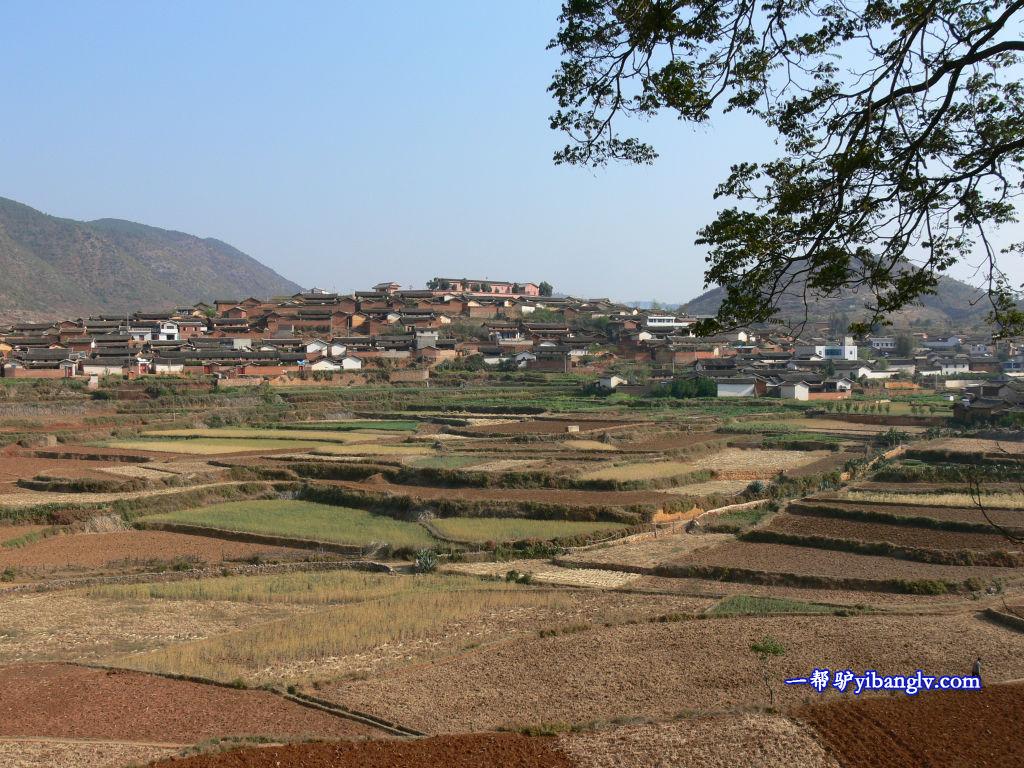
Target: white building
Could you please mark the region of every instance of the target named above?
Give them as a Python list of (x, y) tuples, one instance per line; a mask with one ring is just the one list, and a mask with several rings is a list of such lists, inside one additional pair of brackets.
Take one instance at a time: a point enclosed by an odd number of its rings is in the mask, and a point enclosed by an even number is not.
[(836, 341), (813, 340), (809, 343), (805, 342), (798, 342), (795, 346), (796, 356), (802, 358), (813, 358), (854, 361), (858, 359), (858, 348), (852, 336), (846, 336), (841, 343)]
[(897, 341), (895, 337), (887, 336), (882, 337), (869, 337), (869, 344), (873, 350), (883, 352), (891, 352), (896, 350), (897, 345)]
[(686, 318), (680, 318), (674, 315), (656, 315), (650, 314), (646, 316), (645, 323), (646, 327), (655, 330), (671, 330), (688, 328), (692, 321)]

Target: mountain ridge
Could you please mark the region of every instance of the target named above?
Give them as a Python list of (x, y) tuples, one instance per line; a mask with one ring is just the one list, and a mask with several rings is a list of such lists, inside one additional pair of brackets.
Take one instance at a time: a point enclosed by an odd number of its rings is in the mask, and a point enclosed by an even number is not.
[(83, 221), (53, 216), (11, 199), (0, 197), (0, 275), (0, 315), (17, 319), (51, 319), (95, 313), (116, 313), (135, 310), (158, 310), (226, 297), (292, 295), (302, 288), (225, 241), (116, 218)]
[[(943, 276), (939, 280), (935, 293), (923, 296), (919, 301), (892, 315), (890, 319), (895, 327), (909, 327), (919, 325), (933, 325), (954, 327), (987, 325), (985, 318), (990, 308), (982, 290), (951, 277)], [(813, 321), (827, 321), (834, 317), (845, 316), (854, 321), (867, 316), (864, 299), (851, 291), (835, 297), (814, 297), (808, 308), (808, 320)], [(723, 299), (724, 291), (719, 287), (714, 287), (683, 304), (680, 310), (695, 315), (715, 315)], [(803, 318), (805, 310), (802, 295), (783, 295), (779, 305), (778, 317), (782, 320), (797, 323)]]

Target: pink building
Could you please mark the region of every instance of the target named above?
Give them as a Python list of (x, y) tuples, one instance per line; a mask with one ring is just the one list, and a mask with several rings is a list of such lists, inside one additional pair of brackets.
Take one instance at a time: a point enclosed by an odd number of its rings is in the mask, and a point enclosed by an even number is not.
[(511, 296), (540, 296), (539, 285), (532, 283), (517, 283), (482, 279), (452, 278), (438, 278), (429, 281), (428, 286), (436, 293), (443, 293), (448, 292), (484, 295)]

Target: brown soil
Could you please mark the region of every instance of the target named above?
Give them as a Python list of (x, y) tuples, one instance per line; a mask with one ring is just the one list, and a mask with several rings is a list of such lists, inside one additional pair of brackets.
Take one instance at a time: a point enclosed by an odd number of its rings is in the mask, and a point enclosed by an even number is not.
[[(919, 517), (942, 521), (956, 521), (987, 524), (985, 516), (978, 508), (968, 508), (916, 505), (900, 505), (884, 504), (860, 501), (825, 498), (809, 498), (800, 502), (809, 506), (833, 507), (838, 509), (861, 510), (873, 513), (904, 517)], [(992, 509), (986, 510), (990, 519), (998, 525), (1024, 527), (1024, 512), (1017, 510)]]
[(182, 743), (192, 743), (215, 737), (255, 735), (295, 738), (314, 737), (357, 738), (381, 735), (379, 731), (345, 719), (298, 705), (266, 691), (237, 690), (163, 678), (134, 672), (112, 671), (57, 664), (29, 664), (0, 667), (0, 736), (46, 736)]
[(37, 531), (51, 527), (46, 525), (28, 524), (22, 525), (0, 525), (0, 542), (2, 542), (17, 538)]
[(818, 459), (811, 463), (788, 470), (786, 474), (792, 477), (806, 477), (840, 470), (845, 463), (850, 458), (850, 454), (842, 452), (831, 452), (830, 454)]
[(745, 715), (697, 718), (665, 723), (626, 727), (562, 737), (562, 745), (578, 762), (581, 768), (677, 768), (681, 766), (707, 768), (735, 768), (739, 766), (756, 766), (760, 768), (836, 768), (837, 764), (816, 741), (814, 731), (787, 718), (775, 715), (747, 714)]
[(1020, 717), (1024, 709), (1024, 685), (993, 686), (978, 692), (939, 692), (919, 694), (915, 697), (875, 698), (797, 708), (792, 714), (816, 729), (821, 740), (844, 768), (903, 768), (907, 766), (927, 766), (931, 768), (961, 768), (966, 765), (992, 768), (1020, 766), (1024, 747), (1024, 731), (1020, 726)]
[(626, 452), (661, 452), (691, 448), (705, 443), (728, 440), (732, 443), (731, 436), (710, 432), (694, 432), (692, 433), (677, 433), (669, 435), (661, 435), (622, 444), (616, 447)]
[(30, 478), (40, 474), (64, 477), (87, 478), (111, 480), (111, 477), (100, 472), (102, 468), (111, 465), (106, 461), (69, 461), (0, 454), (0, 483), (12, 483), (19, 479)]
[(782, 685), (785, 678), (806, 676), (813, 668), (897, 671), (922, 669), (940, 674), (969, 673), (974, 656), (982, 656), (992, 680), (1018, 678), (1024, 673), (1024, 635), (967, 614), (944, 616), (778, 616), (651, 622), (589, 629), (545, 638), (536, 637), (495, 646), (434, 663), (389, 670), (386, 675), (363, 681), (344, 681), (322, 685), (319, 695), (428, 732), (459, 732), (550, 723), (585, 723), (635, 717), (665, 720), (689, 713), (768, 705), (761, 664), (749, 646), (767, 636), (775, 638), (785, 647), (785, 655), (769, 662), (777, 703), (796, 704), (818, 694), (805, 687)]
[(561, 749), (556, 739), (505, 733), (492, 733), (433, 737), (414, 741), (383, 741), (295, 744), (276, 747), (252, 748), (155, 763), (153, 767), (180, 768), (458, 768), (482, 768), (486, 766), (505, 768), (574, 768), (575, 764)]
[(939, 580), (960, 582), (973, 577), (985, 580), (1011, 578), (1024, 575), (1024, 571), (998, 567), (952, 566), (902, 560), (886, 557), (779, 544), (736, 541), (722, 544), (713, 548), (700, 550), (667, 565), (690, 565), (749, 570), (780, 574), (790, 574), (836, 578), (887, 580)]
[(869, 542), (886, 542), (902, 546), (946, 550), (972, 550), (985, 551), (1018, 550), (1019, 546), (1013, 544), (1003, 536), (993, 533), (972, 533), (940, 530), (900, 525), (892, 525), (831, 518), (781, 514), (774, 517), (765, 530), (807, 536), (821, 536), (838, 539), (847, 539)]
[(564, 561), (569, 563), (604, 564), (615, 566), (635, 566), (652, 568), (663, 562), (676, 561), (700, 549), (711, 547), (734, 539), (730, 534), (713, 534), (693, 535), (681, 532), (679, 533), (667, 533), (658, 537), (641, 540), (628, 540), (623, 543), (613, 543), (605, 547), (596, 547), (560, 557), (558, 561)]
[(109, 533), (80, 533), (54, 536), (18, 549), (0, 549), (0, 567), (31, 568), (48, 568), (79, 567), (94, 568), (112, 565), (142, 564), (151, 561), (164, 561), (182, 558), (211, 562), (242, 559), (258, 555), (278, 558), (308, 555), (308, 552), (169, 532), (128, 530)]

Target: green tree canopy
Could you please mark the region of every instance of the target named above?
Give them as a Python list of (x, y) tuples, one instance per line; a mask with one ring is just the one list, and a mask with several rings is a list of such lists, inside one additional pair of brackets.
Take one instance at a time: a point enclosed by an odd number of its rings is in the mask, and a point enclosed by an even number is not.
[[(737, 161), (714, 195), (732, 202), (698, 233), (697, 243), (708, 246), (706, 285), (720, 284), (726, 293), (717, 318), (698, 327), (699, 334), (774, 318), (780, 295), (797, 293), (807, 300), (853, 290), (866, 297), (864, 318), (851, 329), (862, 331), (935, 289), (939, 277), (958, 261), (981, 262), (994, 317), (1010, 333), (1024, 328), (1012, 285), (999, 269), (992, 231), (1014, 218), (1024, 159), (1024, 94), (1020, 80), (1022, 0), (809, 0), (799, 3), (745, 0), (565, 0), (552, 47), (561, 51), (561, 63), (549, 88), (558, 104), (550, 126), (569, 135), (569, 143), (555, 155), (556, 162), (599, 165), (615, 159), (648, 164), (657, 157), (653, 146), (619, 132), (620, 118), (670, 112), (690, 122), (706, 122), (716, 110), (743, 111), (777, 131), (784, 155), (767, 163)], [(1019, 243), (1002, 252), (1021, 252)]]

